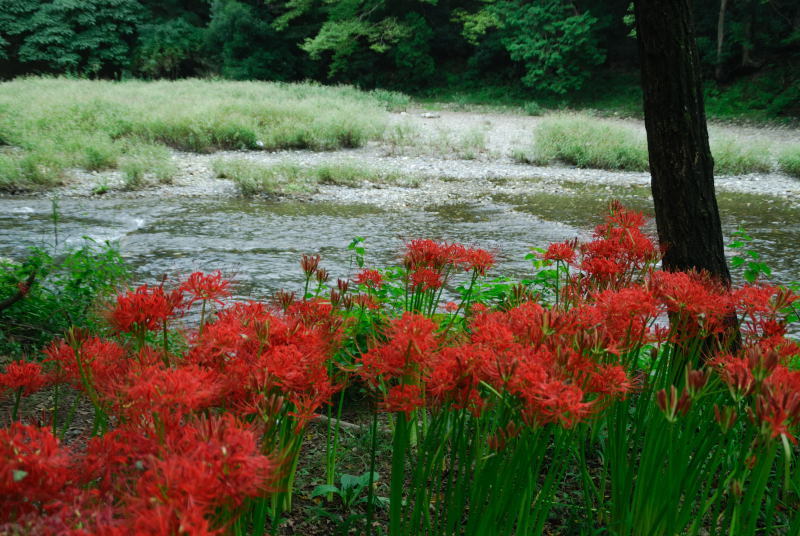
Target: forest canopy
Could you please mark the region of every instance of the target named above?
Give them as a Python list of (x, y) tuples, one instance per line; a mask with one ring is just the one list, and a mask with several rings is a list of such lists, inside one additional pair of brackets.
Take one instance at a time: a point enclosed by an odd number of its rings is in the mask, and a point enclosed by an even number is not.
[[(556, 96), (586, 88), (588, 78), (600, 70), (636, 72), (637, 55), (633, 30), (633, 11), (628, 0), (89, 0), (0, 0), (0, 75), (5, 78), (28, 74), (61, 74), (107, 78), (177, 78), (202, 76), (281, 81), (310, 80), (414, 91), (435, 87), (498, 85), (513, 86), (536, 94)], [(757, 77), (763, 104), (775, 114), (799, 115), (800, 5), (794, 0), (742, 0), (735, 2), (694, 2), (698, 41), (705, 78), (724, 84), (746, 77)]]

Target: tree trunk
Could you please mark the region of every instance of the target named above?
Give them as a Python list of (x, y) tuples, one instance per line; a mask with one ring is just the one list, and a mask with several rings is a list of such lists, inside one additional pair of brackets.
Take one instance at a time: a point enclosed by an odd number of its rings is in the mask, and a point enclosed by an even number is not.
[(713, 160), (710, 152), (702, 92), (699, 59), (696, 45), (690, 0), (635, 0), (635, 11), (641, 70), (652, 189), (659, 240), (665, 249), (663, 267), (667, 270), (706, 270), (726, 284), (730, 284), (730, 275), (724, 254), (723, 240), (713, 178)]
[(715, 68), (715, 77), (718, 81), (722, 79), (723, 71), (722, 56), (725, 30), (724, 29), (727, 0), (721, 0), (718, 16), (717, 31), (716, 65)]

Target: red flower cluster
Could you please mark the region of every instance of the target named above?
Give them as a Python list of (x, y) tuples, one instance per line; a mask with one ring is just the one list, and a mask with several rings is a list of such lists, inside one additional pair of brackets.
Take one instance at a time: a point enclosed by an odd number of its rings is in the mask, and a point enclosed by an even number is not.
[[(291, 421), (290, 442), (312, 416), (339, 389), (330, 376), (329, 359), (338, 344), (344, 324), (327, 301), (295, 301), (284, 315), (255, 302), (223, 307), (201, 330), (186, 339), (187, 350), (165, 359), (161, 336), (155, 338), (159, 347), (150, 346), (146, 339), (125, 345), (74, 330), (65, 341), (56, 341), (45, 352), (44, 366), (33, 363), (12, 363), (0, 375), (0, 387), (31, 392), (50, 382), (68, 384), (84, 393), (100, 413), (107, 414), (115, 429), (89, 441), (83, 456), (62, 448), (48, 430), (17, 424), (0, 431), (0, 524), (9, 523), (37, 534), (220, 534), (251, 498), (278, 491), (285, 469), (283, 437), (276, 435)], [(193, 274), (174, 292), (146, 285), (119, 297), (110, 317), (117, 332), (131, 330), (138, 333), (163, 327), (163, 323), (196, 300), (211, 301), (224, 305), (228, 284), (218, 275)]]
[(180, 291), (168, 293), (161, 286), (151, 287), (145, 284), (132, 291), (117, 297), (116, 306), (110, 311), (108, 319), (111, 326), (119, 332), (132, 332), (140, 330), (149, 331), (162, 329), (168, 319), (176, 314), (176, 309), (181, 305), (182, 297)]

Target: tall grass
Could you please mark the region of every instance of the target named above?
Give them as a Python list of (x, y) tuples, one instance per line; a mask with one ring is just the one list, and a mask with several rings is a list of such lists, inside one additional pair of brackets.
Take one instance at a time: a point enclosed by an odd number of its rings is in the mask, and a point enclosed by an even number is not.
[[(535, 129), (533, 153), (526, 155), (527, 160), (540, 164), (558, 161), (584, 168), (642, 171), (648, 169), (648, 158), (646, 142), (642, 133), (631, 127), (604, 121), (585, 115), (571, 115), (552, 115), (542, 120)], [(523, 154), (517, 154), (517, 160), (523, 160)]]
[[(121, 82), (74, 80), (59, 78), (24, 78), (0, 84), (0, 143), (15, 149), (0, 152), (0, 189), (32, 188), (57, 184), (66, 168), (104, 169), (117, 167), (142, 153), (142, 146), (162, 146), (197, 152), (210, 152), (221, 149), (305, 149), (326, 150), (360, 146), (382, 134), (385, 123), (385, 106), (397, 106), (395, 95), (365, 93), (347, 86), (327, 87), (314, 84), (292, 84), (195, 80), (150, 82), (138, 81)], [(158, 169), (170, 155), (162, 151), (161, 161), (155, 158), (146, 159)]]
[[(592, 168), (612, 170), (646, 171), (649, 167), (647, 144), (644, 131), (631, 126), (601, 119), (585, 114), (556, 114), (543, 119), (535, 129), (533, 147), (527, 150), (518, 148), (512, 151), (512, 158), (519, 162), (543, 165), (557, 161), (583, 168)], [(744, 142), (717, 132), (712, 131), (710, 137), (711, 150), (715, 163), (715, 173), (719, 175), (740, 175), (749, 173), (768, 172), (773, 171), (773, 158), (768, 144), (764, 141)], [(790, 150), (779, 158), (780, 167), (791, 174), (792, 162), (800, 162), (800, 151), (793, 157)]]
[(781, 170), (785, 173), (792, 176), (800, 178), (800, 145), (796, 145), (785, 148), (779, 155), (778, 162)]
[(338, 161), (309, 165), (303, 165), (289, 160), (273, 163), (261, 163), (245, 158), (216, 159), (211, 165), (217, 177), (232, 180), (243, 196), (288, 194), (314, 192), (318, 185), (329, 185), (359, 187), (366, 183), (384, 185), (384, 184), (414, 187), (419, 186), (419, 179), (401, 174), (395, 171), (380, 170), (355, 161)]

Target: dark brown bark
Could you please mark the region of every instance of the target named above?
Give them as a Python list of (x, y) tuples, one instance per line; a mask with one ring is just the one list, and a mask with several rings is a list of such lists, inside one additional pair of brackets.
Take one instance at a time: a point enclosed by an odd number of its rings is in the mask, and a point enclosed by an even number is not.
[(659, 240), (665, 249), (663, 265), (666, 270), (706, 270), (726, 284), (730, 284), (730, 275), (724, 254), (722, 231), (715, 193), (712, 156), (710, 152), (702, 92), (699, 59), (697, 52), (690, 0), (635, 0), (635, 11), (640, 59), (652, 189)]

